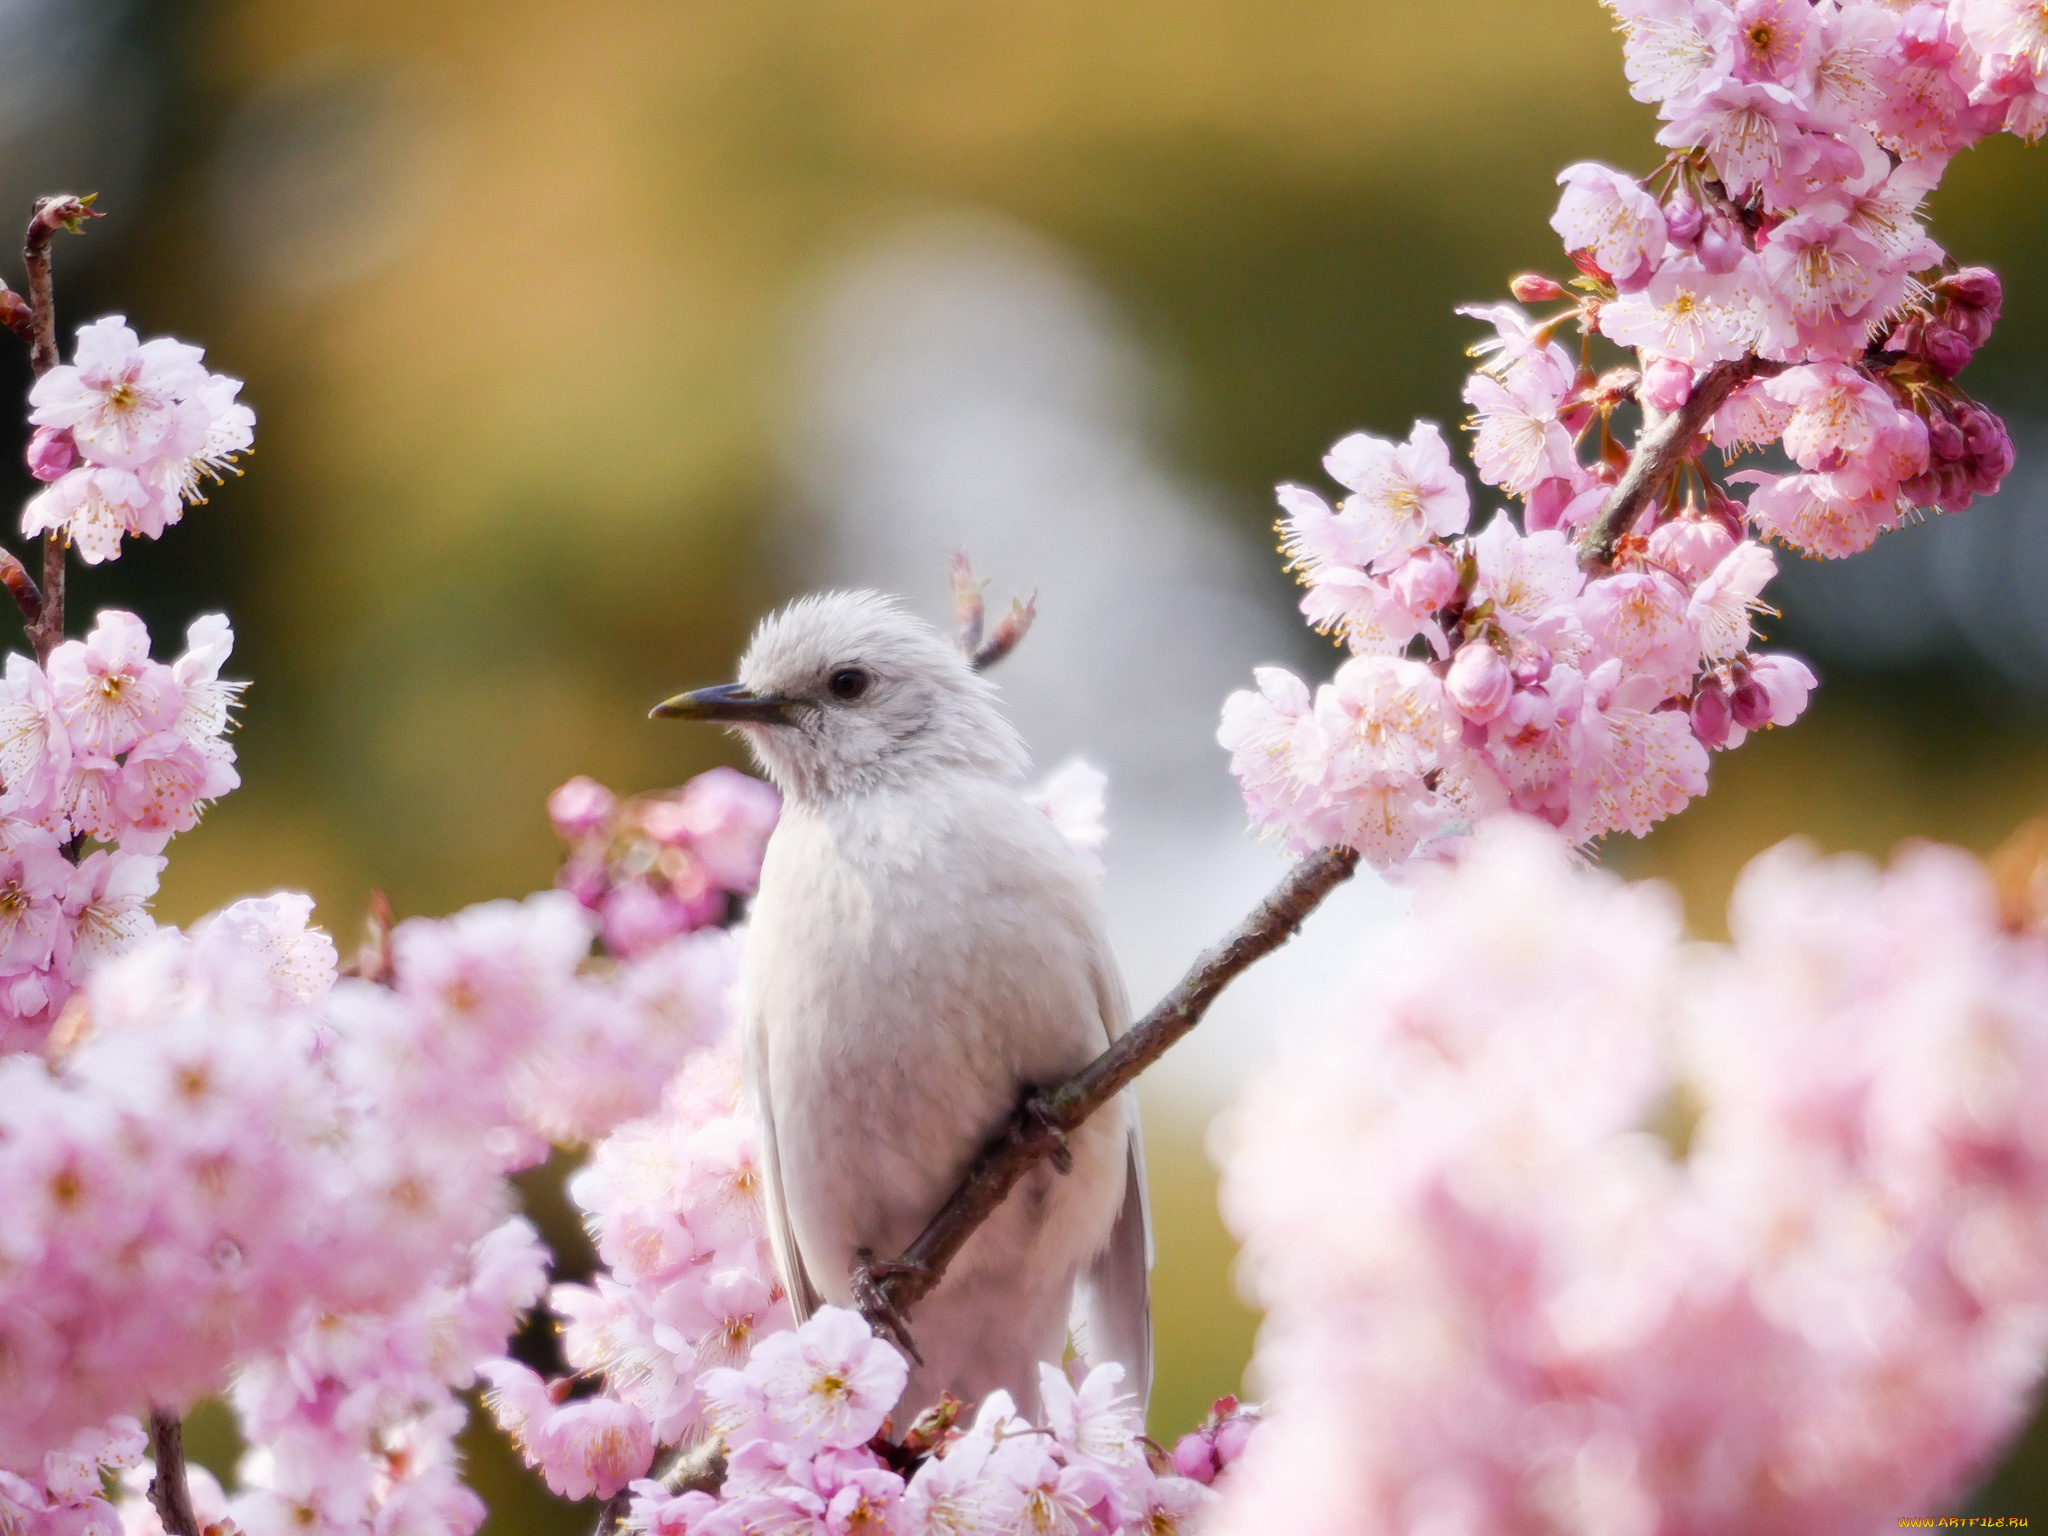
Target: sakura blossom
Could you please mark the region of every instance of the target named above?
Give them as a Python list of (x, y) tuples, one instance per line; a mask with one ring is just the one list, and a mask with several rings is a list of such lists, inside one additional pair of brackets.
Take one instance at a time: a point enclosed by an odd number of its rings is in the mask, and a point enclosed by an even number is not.
[[(1505, 1533), (1629, 1527), (1672, 1531), (1870, 1529), (1953, 1496), (2025, 1417), (2044, 1348), (2039, 1187), (2045, 1173), (2033, 1106), (2048, 1089), (2048, 949), (2038, 933), (2012, 931), (1981, 868), (1952, 849), (1909, 848), (1887, 869), (1786, 844), (1749, 867), (1730, 906), (1730, 946), (1686, 945), (1670, 893), (1575, 867), (1563, 840), (1520, 819), (1483, 825), (1461, 865), (1423, 877), (1410, 920), (1374, 954), (1344, 1004), (1272, 1069), (1233, 1114), (1223, 1199), (1267, 1319), (1258, 1343), (1266, 1416), (1225, 1486), (1217, 1531), (1268, 1530), (1275, 1508), (1309, 1529), (1392, 1529), (1426, 1509)], [(1213, 1452), (1185, 1442), (1175, 1459), (1199, 1476)]]

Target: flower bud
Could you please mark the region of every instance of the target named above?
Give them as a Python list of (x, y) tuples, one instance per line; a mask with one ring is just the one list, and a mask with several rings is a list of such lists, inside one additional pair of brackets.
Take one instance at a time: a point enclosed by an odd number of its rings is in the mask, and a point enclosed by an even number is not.
[(1541, 274), (1525, 273), (1512, 278), (1509, 285), (1513, 298), (1524, 303), (1533, 303), (1560, 300), (1570, 296), (1567, 290), (1554, 280)]
[(1956, 414), (1957, 423), (1961, 430), (1970, 455), (1977, 458), (1994, 451), (2006, 440), (2004, 425), (1996, 415), (1980, 405), (1971, 402), (1963, 404)]
[(1916, 350), (1944, 377), (1953, 378), (1967, 366), (1974, 353), (1972, 344), (1959, 329), (1938, 320), (1929, 320), (1923, 327)]
[(1453, 659), (1445, 677), (1445, 691), (1455, 707), (1469, 720), (1482, 725), (1498, 718), (1507, 708), (1515, 690), (1514, 676), (1499, 651), (1489, 641), (1473, 640), (1464, 645)]
[(1421, 619), (1446, 605), (1458, 594), (1460, 584), (1456, 565), (1440, 545), (1430, 544), (1414, 552), (1385, 578), (1389, 595), (1411, 617)]
[(1176, 1443), (1171, 1457), (1177, 1474), (1206, 1485), (1212, 1482), (1220, 1469), (1212, 1440), (1200, 1430), (1183, 1435)]
[(69, 428), (39, 427), (31, 437), (26, 456), (28, 467), (37, 480), (53, 483), (77, 464), (79, 456)]
[(1681, 360), (1669, 357), (1655, 357), (1646, 362), (1639, 391), (1643, 405), (1668, 413), (1678, 411), (1689, 399), (1694, 382), (1692, 368)]
[(1770, 696), (1761, 683), (1752, 676), (1744, 678), (1733, 691), (1729, 701), (1733, 722), (1746, 731), (1755, 731), (1769, 724), (1773, 711)]
[(1969, 450), (1962, 430), (1948, 414), (1939, 412), (1930, 416), (1927, 423), (1930, 453), (1935, 462), (1952, 462), (1964, 458)]
[(1963, 268), (1935, 283), (1936, 290), (1958, 304), (1987, 312), (1994, 321), (2002, 308), (2002, 283), (1994, 271), (1986, 267), (1977, 266)]
[(1719, 749), (1727, 743), (1733, 721), (1732, 709), (1728, 694), (1718, 679), (1710, 678), (1701, 683), (1695, 693), (1690, 710), (1690, 722), (1695, 737), (1709, 749)]
[(1676, 245), (1688, 248), (1697, 242), (1705, 223), (1705, 216), (1699, 202), (1681, 187), (1665, 204), (1663, 209), (1669, 240)]
[(1740, 227), (1730, 218), (1717, 212), (1706, 216), (1698, 244), (1698, 258), (1708, 273), (1725, 274), (1735, 270), (1748, 250)]
[(1215, 1456), (1220, 1467), (1226, 1468), (1241, 1456), (1248, 1442), (1258, 1426), (1258, 1419), (1250, 1414), (1241, 1414), (1222, 1421), (1215, 1433)]

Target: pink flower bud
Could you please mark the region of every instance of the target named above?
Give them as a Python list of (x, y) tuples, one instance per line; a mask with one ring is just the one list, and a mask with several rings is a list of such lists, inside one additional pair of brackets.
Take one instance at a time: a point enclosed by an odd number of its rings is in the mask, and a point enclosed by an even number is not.
[(1965, 458), (1969, 450), (1962, 430), (1952, 418), (1943, 412), (1930, 415), (1927, 424), (1930, 453), (1935, 462), (1952, 462)]
[(1202, 1431), (1195, 1431), (1182, 1436), (1173, 1448), (1172, 1459), (1177, 1474), (1203, 1484), (1210, 1484), (1220, 1470), (1212, 1441)]
[(1696, 691), (1690, 710), (1690, 720), (1693, 732), (1701, 744), (1711, 749), (1719, 749), (1727, 742), (1733, 720), (1732, 710), (1728, 694), (1718, 680), (1710, 678), (1702, 683)]
[(1248, 1414), (1229, 1418), (1219, 1425), (1215, 1433), (1215, 1455), (1219, 1468), (1227, 1468), (1242, 1455), (1245, 1447), (1258, 1426), (1258, 1419)]
[(37, 480), (53, 483), (76, 465), (79, 457), (69, 428), (40, 427), (32, 435), (26, 454), (28, 467)]
[(2005, 304), (2005, 285), (1999, 282), (1999, 275), (1987, 266), (1964, 266), (1960, 272), (1951, 272), (1932, 287), (1939, 293), (1945, 293), (1954, 309), (1962, 309), (1978, 324), (1985, 326), (1985, 336), (1969, 336), (1975, 347), (1984, 345)]
[(1698, 244), (1698, 259), (1708, 272), (1720, 275), (1734, 271), (1748, 251), (1741, 229), (1734, 221), (1719, 213), (1713, 213), (1706, 216)]
[(1696, 243), (1704, 227), (1705, 215), (1699, 203), (1687, 192), (1681, 188), (1663, 206), (1668, 236), (1674, 245), (1689, 247)]
[(1916, 350), (1944, 377), (1953, 378), (1965, 368), (1973, 356), (1974, 349), (1968, 339), (1957, 328), (1932, 319), (1924, 325)]
[(1682, 360), (1669, 357), (1656, 357), (1646, 363), (1639, 392), (1640, 400), (1646, 405), (1666, 413), (1678, 411), (1689, 398), (1694, 382), (1692, 369)]
[(1485, 724), (1497, 718), (1507, 709), (1515, 690), (1514, 676), (1498, 650), (1485, 640), (1475, 640), (1465, 644), (1452, 660), (1444, 681), (1445, 690), (1454, 705), (1471, 722)]
[(1530, 303), (1560, 300), (1569, 297), (1568, 291), (1553, 279), (1540, 274), (1526, 273), (1514, 277), (1509, 284), (1511, 294), (1517, 300), (1524, 303)]
[(1447, 604), (1457, 595), (1460, 585), (1456, 565), (1440, 545), (1430, 544), (1414, 552), (1385, 578), (1389, 594), (1405, 613), (1416, 619), (1425, 618)]
[(1773, 711), (1768, 691), (1753, 677), (1748, 677), (1738, 684), (1729, 700), (1733, 722), (1746, 731), (1758, 730), (1770, 723)]
[(549, 796), (547, 806), (550, 818), (557, 835), (567, 841), (575, 841), (606, 824), (613, 814), (616, 802), (612, 792), (587, 776), (577, 776), (564, 783)]

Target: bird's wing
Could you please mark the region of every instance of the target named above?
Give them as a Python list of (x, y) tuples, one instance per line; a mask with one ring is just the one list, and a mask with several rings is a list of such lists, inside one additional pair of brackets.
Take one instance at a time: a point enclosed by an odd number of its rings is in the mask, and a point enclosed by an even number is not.
[(1125, 1388), (1137, 1395), (1141, 1407), (1148, 1402), (1152, 1378), (1152, 1353), (1149, 1278), (1153, 1255), (1143, 1151), (1136, 1091), (1126, 1088), (1118, 1104), (1127, 1121), (1126, 1180), (1122, 1204), (1105, 1248), (1082, 1273), (1075, 1294), (1074, 1314), (1077, 1336), (1087, 1343), (1086, 1353), (1092, 1365), (1113, 1360), (1125, 1366)]
[(752, 1098), (759, 1127), (762, 1169), (762, 1193), (772, 1252), (796, 1322), (805, 1322), (824, 1301), (805, 1270), (790, 1224), (777, 1151), (768, 1070), (768, 1053), (759, 1023), (749, 1019), (743, 1042), (744, 1076)]

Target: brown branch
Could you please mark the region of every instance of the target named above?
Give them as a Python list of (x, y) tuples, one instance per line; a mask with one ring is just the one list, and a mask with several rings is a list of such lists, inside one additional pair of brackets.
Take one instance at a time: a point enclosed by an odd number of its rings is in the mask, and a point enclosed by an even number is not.
[(192, 1506), (182, 1445), (182, 1425), (178, 1416), (160, 1408), (153, 1408), (149, 1418), (155, 1471), (148, 1488), (148, 1495), (160, 1518), (167, 1536), (200, 1536), (200, 1529)]
[[(80, 233), (84, 220), (102, 216), (90, 206), (94, 197), (65, 195), (39, 200), (28, 227), (22, 256), (29, 284), (31, 368), (38, 380), (58, 364), (59, 356), (51, 263), (51, 245), (58, 230)], [(40, 664), (45, 664), (64, 633), (65, 540), (61, 532), (46, 533), (43, 548), (43, 580), (38, 611), (24, 627)]]
[(1603, 569), (1611, 563), (1617, 543), (1690, 452), (1716, 410), (1744, 383), (1781, 372), (1786, 365), (1749, 355), (1739, 360), (1717, 363), (1699, 377), (1683, 407), (1647, 426), (1637, 439), (1631, 461), (1577, 546), (1579, 564), (1589, 571)]
[(955, 605), (956, 643), (976, 670), (986, 670), (1009, 655), (1027, 634), (1035, 617), (1035, 595), (1022, 601), (1013, 601), (1010, 609), (998, 623), (993, 633), (984, 638), (985, 610), (983, 596), (988, 583), (977, 580), (966, 551), (955, 550), (950, 557), (951, 579)]
[(1357, 868), (1358, 854), (1351, 849), (1327, 848), (1300, 861), (1233, 933), (1198, 959), (1181, 981), (1145, 1016), (1074, 1077), (1047, 1090), (1029, 1095), (1004, 1133), (983, 1149), (960, 1186), (901, 1258), (881, 1267), (857, 1290), (875, 1298), (861, 1309), (878, 1333), (893, 1333), (917, 1302), (934, 1289), (971, 1235), (1036, 1163), (1064, 1151), (1066, 1136), (1124, 1089), (1201, 1020), (1211, 1003), (1236, 976), (1286, 942), (1315, 908)]

